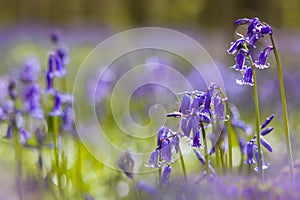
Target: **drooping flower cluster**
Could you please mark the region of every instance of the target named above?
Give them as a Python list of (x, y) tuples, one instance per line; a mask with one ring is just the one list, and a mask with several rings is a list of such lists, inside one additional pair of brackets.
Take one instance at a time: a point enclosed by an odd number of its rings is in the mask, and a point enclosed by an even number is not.
[[(58, 33), (52, 33), (50, 37), (52, 41), (55, 46), (55, 50), (50, 53), (48, 59), (48, 69), (45, 76), (46, 82), (46, 92), (53, 95), (54, 102), (53, 104), (52, 111), (48, 114), (51, 116), (58, 116), (62, 118), (63, 123), (61, 128), (65, 131), (70, 132), (74, 131), (74, 119), (73, 115), (72, 102), (73, 98), (71, 94), (66, 93), (65, 77), (67, 72), (66, 67), (69, 61), (68, 55), (68, 51), (60, 42), (60, 38)], [(58, 84), (54, 87), (54, 80), (60, 81), (60, 85)], [(59, 85), (62, 88), (58, 88)]]
[[(212, 119), (217, 120), (225, 120), (225, 108), (224, 103), (226, 100), (219, 91), (216, 85), (212, 84), (206, 92), (196, 91), (189, 92), (185, 92), (180, 106), (179, 112), (174, 112), (167, 115), (169, 117), (181, 117), (181, 127), (184, 136), (191, 139), (191, 146), (199, 148), (201, 145), (201, 125), (208, 125), (212, 123)], [(193, 133), (191, 136), (191, 132)]]
[(173, 164), (173, 153), (178, 154), (179, 150), (179, 139), (180, 133), (173, 132), (173, 131), (166, 127), (162, 126), (159, 131), (157, 137), (157, 148), (152, 152), (147, 166), (150, 167), (159, 168), (163, 167), (163, 171), (161, 179), (161, 183), (167, 183), (169, 182), (169, 178), (172, 171), (170, 164)]
[[(258, 148), (256, 143), (257, 141), (256, 136), (254, 136), (250, 141), (249, 140), (245, 146), (245, 151), (247, 155), (247, 159), (246, 163), (250, 165), (255, 164), (255, 161), (253, 157), (253, 154), (255, 154), (255, 158), (257, 162), (259, 162), (259, 158), (258, 153), (259, 153)], [(265, 136), (271, 132), (274, 128), (272, 127), (265, 128), (271, 122), (274, 117), (274, 115), (272, 115), (268, 117), (261, 126), (260, 139), (261, 144), (270, 152), (273, 152), (272, 147), (269, 143), (263, 136)], [(263, 154), (261, 151), (262, 159), (262, 164), (263, 170), (267, 169), (269, 167), (269, 163), (265, 163), (263, 156)], [(259, 171), (259, 167), (254, 167), (255, 171)]]
[(259, 55), (257, 59), (256, 58), (253, 64), (252, 58), (249, 52), (250, 48), (256, 48), (256, 43), (262, 38), (266, 35), (272, 35), (273, 33), (272, 28), (266, 23), (262, 22), (257, 18), (249, 19), (243, 18), (235, 21), (235, 25), (241, 25), (248, 24), (246, 36), (239, 34), (240, 38), (235, 41), (231, 43), (230, 47), (227, 51), (229, 54), (234, 55), (236, 60), (236, 64), (232, 68), (239, 71), (243, 74), (243, 78), (240, 80), (236, 80), (236, 83), (240, 85), (248, 85), (253, 86), (254, 82), (253, 81), (253, 74), (252, 70), (255, 68), (252, 65), (259, 69), (264, 69), (270, 66), (267, 62), (268, 56), (274, 47), (267, 45), (267, 47), (262, 50)]

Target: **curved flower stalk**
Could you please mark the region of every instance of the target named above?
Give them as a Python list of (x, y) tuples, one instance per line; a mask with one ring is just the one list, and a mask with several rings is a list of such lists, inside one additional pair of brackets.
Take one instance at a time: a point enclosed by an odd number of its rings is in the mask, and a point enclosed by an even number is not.
[[(265, 69), (270, 66), (267, 62), (267, 58), (270, 53), (273, 49), (273, 46), (267, 45), (261, 52), (258, 57), (254, 62), (249, 50), (252, 48), (256, 48), (256, 43), (262, 38), (267, 35), (272, 35), (273, 33), (272, 28), (268, 24), (260, 22), (261, 21), (257, 18), (250, 19), (245, 18), (234, 21), (236, 25), (242, 25), (247, 24), (248, 26), (246, 36), (239, 34), (240, 38), (234, 42), (232, 42), (230, 47), (227, 52), (232, 55), (236, 56), (236, 64), (232, 67), (239, 71), (243, 74), (243, 78), (239, 80), (236, 80), (236, 83), (240, 85), (247, 85), (254, 86), (253, 88), (255, 108), (256, 118), (256, 132), (258, 152), (258, 156), (261, 161), (262, 158), (261, 152), (260, 131), (260, 116), (258, 98), (258, 93), (255, 68)], [(259, 162), (259, 166), (262, 178), (263, 178), (262, 162)]]

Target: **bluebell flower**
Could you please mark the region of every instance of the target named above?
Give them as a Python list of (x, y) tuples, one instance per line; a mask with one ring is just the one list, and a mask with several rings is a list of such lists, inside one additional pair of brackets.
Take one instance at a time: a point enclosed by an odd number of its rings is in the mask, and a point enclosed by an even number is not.
[(237, 78), (236, 82), (237, 84), (242, 85), (248, 85), (252, 86), (254, 85), (253, 78), (252, 69), (251, 67), (247, 67), (243, 76), (243, 79), (242, 80), (238, 80)]
[(269, 127), (266, 129), (262, 130), (260, 134), (263, 136), (267, 135), (268, 134), (272, 131), (273, 131), (274, 127)]
[[(269, 163), (265, 163), (263, 153), (261, 153), (262, 167), (263, 170), (265, 170), (269, 168), (270, 164)], [(255, 156), (258, 163), (260, 162), (258, 152), (258, 148), (256, 148), (255, 152)], [(259, 167), (257, 166), (253, 169), (258, 172), (259, 171), (260, 171)]]
[(217, 94), (214, 98), (214, 110), (216, 117), (223, 120), (225, 117), (225, 113), (224, 102), (223, 104), (221, 97), (220, 99), (219, 94)]
[(227, 51), (228, 53), (234, 55), (243, 47), (246, 42), (246, 39), (245, 38), (241, 38), (235, 41), (236, 42), (231, 42), (231, 46), (230, 47)]
[(30, 136), (29, 132), (24, 128), (22, 126), (22, 129), (21, 127), (19, 131), (20, 135), (20, 142), (21, 144), (25, 144), (29, 138)]
[(24, 90), (23, 95), (25, 110), (27, 112), (32, 116), (36, 118), (40, 118), (40, 119), (44, 118), (43, 110), (42, 109), (40, 103), (40, 92), (39, 88), (37, 84), (31, 83), (33, 84), (28, 85)]
[[(271, 27), (265, 23), (261, 23), (259, 19), (258, 18), (254, 18), (250, 20), (249, 19), (249, 24), (247, 32), (247, 37), (246, 37), (250, 44), (254, 47), (255, 47), (256, 42), (262, 37), (266, 34), (270, 34), (270, 36), (273, 32)], [(244, 21), (245, 23), (245, 20)]]
[(253, 158), (254, 142), (255, 141), (251, 140), (247, 143), (246, 149), (247, 153), (247, 164), (251, 164), (250, 165), (255, 163), (254, 159)]
[(69, 132), (73, 132), (74, 130), (74, 119), (72, 106), (67, 105), (67, 107), (66, 105), (63, 112), (63, 116), (62, 118), (63, 122), (62, 127), (64, 131)]
[(48, 59), (48, 69), (47, 73), (49, 74), (51, 78), (56, 77), (62, 77), (66, 75), (66, 71), (62, 60), (60, 56), (55, 52), (51, 52)]
[(200, 148), (201, 147), (200, 136), (200, 132), (198, 129), (195, 134), (194, 134), (192, 146), (195, 147)]
[(51, 73), (46, 73), (46, 91), (52, 93), (56, 90), (54, 88), (53, 85), (53, 76), (52, 78)]
[(206, 123), (210, 123), (211, 121), (210, 117), (206, 114), (200, 112), (199, 114), (199, 118), (202, 122)]
[(11, 123), (10, 123), (7, 128), (6, 134), (5, 138), (9, 139), (13, 137), (13, 127)]
[(261, 143), (269, 152), (272, 152), (272, 146), (265, 140), (263, 136), (260, 137)]
[(185, 135), (185, 137), (186, 135), (189, 139), (191, 131), (193, 127), (194, 122), (193, 118), (190, 118), (187, 124), (187, 127)]
[(39, 71), (40, 71), (40, 63), (35, 59), (29, 59), (31, 60), (27, 60), (26, 64), (25, 62), (25, 67), (21, 70), (20, 75), (20, 80), (24, 82), (33, 82), (37, 80)]
[(60, 37), (58, 32), (56, 30), (54, 33), (53, 31), (50, 35), (50, 40), (55, 44), (59, 43), (60, 41)]
[(186, 94), (185, 94), (182, 99), (179, 112), (185, 115), (189, 114), (190, 110), (191, 99), (190, 95)]
[(59, 93), (55, 93), (55, 94), (54, 98), (55, 96), (54, 105), (52, 111), (49, 115), (52, 116), (61, 116), (63, 114), (62, 110), (62, 106), (60, 97)]
[(174, 147), (176, 153), (180, 152), (179, 151), (180, 140), (177, 134), (175, 135), (174, 135), (172, 140), (172, 144)]
[(0, 121), (5, 121), (7, 119), (7, 115), (4, 111), (3, 108), (0, 107)]
[(245, 56), (243, 51), (239, 51), (239, 52), (236, 57), (236, 64), (232, 67), (234, 68), (238, 71), (242, 71), (246, 68), (245, 63)]
[(151, 185), (148, 183), (143, 181), (139, 181), (138, 183), (137, 181), (136, 187), (138, 190), (143, 191), (147, 193), (152, 196), (157, 197), (161, 196), (160, 195), (160, 191), (152, 185)]
[[(272, 121), (275, 115), (273, 114), (267, 118), (263, 123), (260, 128), (263, 129)], [(262, 134), (262, 133), (260, 134), (265, 135), (267, 134)]]
[(163, 168), (161, 179), (161, 183), (164, 184), (168, 184), (170, 183), (169, 178), (171, 174), (172, 170), (171, 166), (168, 165), (164, 167)]
[(172, 146), (169, 139), (166, 139), (162, 141), (162, 144), (160, 149), (162, 158), (166, 163), (173, 162), (172, 157)]
[(11, 79), (9, 82), (8, 89), (8, 93), (10, 97), (14, 102), (17, 96), (16, 83), (16, 82), (15, 80)]
[(181, 119), (181, 127), (180, 125), (182, 132), (183, 130), (183, 134), (188, 137), (189, 137), (189, 133), (187, 131), (188, 119), (184, 117)]
[(155, 149), (151, 154), (150, 157), (150, 159), (149, 159), (147, 167), (158, 168), (159, 166), (159, 156), (160, 150)]
[(135, 163), (134, 160), (129, 152), (125, 152), (121, 157), (118, 162), (118, 166), (127, 176), (128, 177), (131, 179), (133, 178), (133, 174), (134, 164)]
[(247, 18), (242, 18), (237, 20), (233, 23), (236, 25), (243, 25), (249, 23), (251, 20)]
[(270, 65), (271, 64), (267, 63), (267, 60), (268, 56), (272, 50), (274, 48), (269, 46), (265, 48), (259, 55), (258, 60), (256, 60), (254, 64), (257, 68), (262, 69), (268, 68)]
[(202, 111), (200, 112), (205, 113), (211, 114), (211, 107), (210, 109), (211, 103), (211, 95), (209, 90), (207, 90), (206, 97), (204, 104), (204, 107)]

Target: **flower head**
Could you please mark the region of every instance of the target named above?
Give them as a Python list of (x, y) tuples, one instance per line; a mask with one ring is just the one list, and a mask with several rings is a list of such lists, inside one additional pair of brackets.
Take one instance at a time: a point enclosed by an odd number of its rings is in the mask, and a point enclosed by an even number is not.
[(254, 84), (253, 78), (252, 69), (251, 67), (247, 67), (244, 73), (243, 78), (242, 80), (236, 80), (236, 83), (240, 85), (248, 85), (253, 86)]
[(259, 69), (264, 69), (269, 67), (270, 65), (271, 64), (267, 63), (267, 60), (268, 56), (272, 50), (274, 48), (269, 46), (267, 47), (260, 53), (258, 58), (255, 62), (255, 66)]

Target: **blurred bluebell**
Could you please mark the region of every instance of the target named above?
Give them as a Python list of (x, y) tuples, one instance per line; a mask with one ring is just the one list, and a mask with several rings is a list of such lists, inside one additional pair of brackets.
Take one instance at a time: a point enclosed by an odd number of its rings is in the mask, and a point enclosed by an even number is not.
[(254, 159), (253, 158), (254, 142), (255, 141), (251, 140), (247, 143), (246, 149), (247, 153), (247, 164), (251, 164), (250, 165), (255, 163)]
[(23, 144), (25, 144), (29, 138), (30, 136), (29, 132), (24, 128), (22, 126), (22, 129), (21, 127), (19, 131), (20, 135), (20, 142)]
[(20, 73), (20, 80), (24, 82), (33, 82), (37, 80), (38, 78), (39, 73), (40, 69), (40, 64), (38, 60), (33, 58), (28, 60), (27, 60), (24, 67), (23, 68)]
[[(262, 167), (263, 170), (265, 170), (269, 168), (270, 164), (269, 163), (265, 163), (263, 153), (261, 153)], [(255, 156), (258, 163), (260, 162), (258, 153), (258, 149), (256, 148), (255, 152)], [(258, 172), (259, 171), (260, 171), (259, 167), (257, 166), (253, 169)]]
[(56, 90), (54, 88), (53, 85), (53, 76), (52, 78), (51, 73), (47, 73), (46, 76), (46, 91), (52, 93)]
[(150, 159), (149, 159), (147, 167), (158, 168), (159, 166), (159, 162), (158, 162), (160, 150), (155, 149), (151, 154), (150, 157)]
[(137, 190), (143, 191), (151, 195), (152, 196), (156, 197), (160, 196), (160, 192), (157, 188), (150, 184), (144, 181), (138, 181), (136, 185)]
[(5, 138), (9, 139), (13, 137), (13, 127), (11, 123), (10, 123), (7, 128), (7, 129), (6, 133)]
[(52, 110), (49, 114), (51, 116), (61, 116), (63, 114), (62, 110), (62, 106), (60, 96), (58, 92), (56, 92), (54, 96), (55, 100), (54, 101), (53, 109)]
[(135, 164), (134, 160), (129, 152), (125, 152), (121, 157), (118, 162), (118, 166), (127, 176), (128, 177), (131, 179), (133, 178), (133, 174), (134, 164)]
[(63, 112), (62, 121), (63, 119), (62, 129), (67, 132), (73, 132), (75, 128), (74, 125), (74, 119), (72, 106), (68, 105), (66, 106), (65, 107)]
[(16, 99), (17, 95), (16, 85), (16, 81), (12, 79), (9, 81), (8, 89), (8, 93), (10, 97), (13, 101)]
[(171, 166), (167, 165), (163, 167), (163, 169), (161, 179), (161, 183), (164, 184), (168, 184), (170, 183), (169, 178), (171, 174), (172, 170)]
[(172, 144), (171, 144), (169, 139), (166, 139), (162, 141), (161, 150), (160, 148), (162, 158), (166, 163), (173, 162), (172, 157)]

